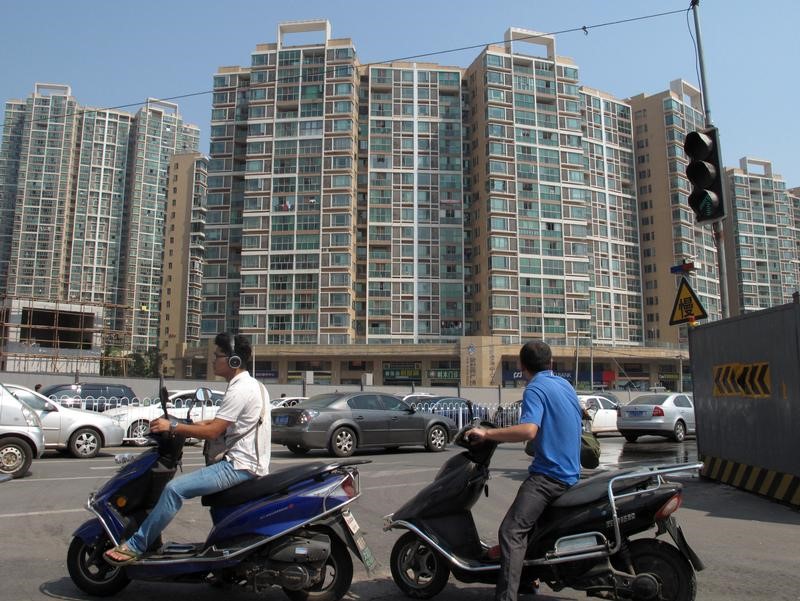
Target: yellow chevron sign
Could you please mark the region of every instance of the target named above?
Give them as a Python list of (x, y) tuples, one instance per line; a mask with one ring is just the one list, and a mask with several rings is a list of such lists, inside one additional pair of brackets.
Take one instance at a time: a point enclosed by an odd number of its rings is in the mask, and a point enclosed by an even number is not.
[(736, 363), (717, 365), (713, 366), (713, 396), (730, 396), (767, 397), (772, 396), (770, 366), (767, 362), (744, 364)]

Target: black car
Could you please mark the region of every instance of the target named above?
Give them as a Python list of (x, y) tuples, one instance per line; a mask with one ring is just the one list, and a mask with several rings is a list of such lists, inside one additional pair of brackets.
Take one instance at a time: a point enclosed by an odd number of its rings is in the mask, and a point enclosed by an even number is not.
[(407, 403), (393, 395), (367, 392), (317, 394), (293, 407), (274, 408), (271, 413), (272, 425), (272, 443), (285, 445), (292, 452), (299, 455), (305, 454), (311, 449), (327, 449), (333, 456), (344, 457), (351, 456), (356, 449), (380, 447), (391, 448), (413, 445), (422, 445), (432, 452), (442, 451), (458, 431), (454, 420), (445, 416), (417, 411)]
[(57, 384), (48, 386), (39, 391), (42, 395), (50, 398), (65, 407), (91, 410), (101, 412), (107, 409), (125, 405), (139, 405), (139, 399), (128, 385), (100, 383), (74, 383), (72, 384)]

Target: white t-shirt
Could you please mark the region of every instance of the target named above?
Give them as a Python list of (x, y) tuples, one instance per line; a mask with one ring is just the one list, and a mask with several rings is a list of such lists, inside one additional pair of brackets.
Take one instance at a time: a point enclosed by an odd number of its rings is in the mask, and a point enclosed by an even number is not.
[[(237, 440), (226, 454), (227, 459), (232, 463), (235, 469), (244, 469), (257, 476), (262, 476), (269, 473), (271, 441), (271, 406), (268, 391), (245, 370), (233, 378), (230, 382), (215, 417), (231, 422), (225, 432), (226, 448), (230, 440), (252, 429), (249, 433)], [(264, 415), (261, 427), (252, 427), (258, 422), (262, 409), (262, 388), (263, 394)], [(256, 450), (256, 439), (258, 444), (258, 450)]]

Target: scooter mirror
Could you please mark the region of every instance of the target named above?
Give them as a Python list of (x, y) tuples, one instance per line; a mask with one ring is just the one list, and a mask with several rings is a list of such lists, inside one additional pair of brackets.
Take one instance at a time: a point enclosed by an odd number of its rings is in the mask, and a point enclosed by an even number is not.
[(209, 388), (201, 387), (196, 390), (195, 395), (196, 400), (201, 403), (205, 403), (207, 401), (211, 399), (211, 392)]

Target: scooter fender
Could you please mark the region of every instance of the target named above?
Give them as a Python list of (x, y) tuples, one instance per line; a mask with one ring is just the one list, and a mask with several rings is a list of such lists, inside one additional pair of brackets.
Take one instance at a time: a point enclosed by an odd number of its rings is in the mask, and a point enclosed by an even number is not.
[(99, 519), (96, 518), (85, 521), (81, 526), (77, 528), (73, 534), (73, 537), (81, 539), (88, 546), (90, 546), (101, 538), (105, 536), (105, 532)]

